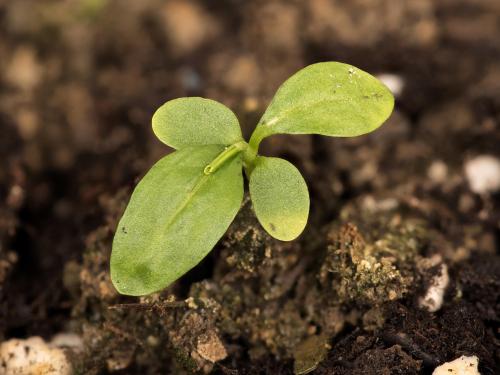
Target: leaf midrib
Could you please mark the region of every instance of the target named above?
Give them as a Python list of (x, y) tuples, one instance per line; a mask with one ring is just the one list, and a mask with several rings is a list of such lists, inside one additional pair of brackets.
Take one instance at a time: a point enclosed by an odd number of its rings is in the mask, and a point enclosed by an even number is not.
[[(156, 246), (161, 240), (163, 235), (168, 232), (169, 229), (179, 216), (188, 206), (196, 194), (206, 183), (211, 175), (205, 175), (200, 167), (200, 175), (192, 189), (187, 193), (185, 198), (183, 199), (170, 217), (168, 221), (158, 229), (149, 244), (149, 248), (156, 248)], [(149, 258), (153, 258), (157, 253), (152, 252)]]
[[(341, 99), (343, 98), (325, 98), (314, 101), (307, 102), (288, 109), (282, 111), (281, 115), (277, 115), (273, 117), (269, 120), (264, 120), (265, 115), (264, 113), (263, 120), (259, 121), (258, 126), (262, 126), (272, 130), (272, 126), (273, 126), (279, 123), (284, 119), (294, 112), (302, 110), (307, 110), (311, 108), (319, 105), (323, 105), (324, 103), (333, 102), (340, 102), (342, 101), (347, 102), (352, 101), (347, 98)], [(367, 118), (363, 114), (362, 117)], [(271, 107), (272, 103), (268, 106)]]

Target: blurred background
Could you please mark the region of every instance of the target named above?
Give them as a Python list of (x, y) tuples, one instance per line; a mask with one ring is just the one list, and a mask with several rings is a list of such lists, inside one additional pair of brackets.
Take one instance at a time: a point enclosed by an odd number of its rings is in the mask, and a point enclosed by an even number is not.
[[(447, 255), (456, 263), (468, 258), (472, 250), (491, 257), (499, 252), (500, 233), (498, 191), (500, 187), (500, 2), (496, 0), (307, 0), (217, 0), (126, 0), (0, 0), (0, 339), (38, 335), (48, 339), (60, 331), (81, 331), (82, 322), (103, 321), (99, 305), (103, 300), (116, 302), (117, 297), (109, 282), (107, 263), (114, 226), (136, 181), (169, 149), (158, 141), (151, 132), (150, 121), (155, 109), (169, 99), (184, 96), (202, 96), (220, 101), (236, 112), (247, 137), (281, 83), (297, 70), (311, 63), (333, 60), (349, 63), (380, 77), (396, 95), (396, 109), (386, 125), (372, 135), (354, 139), (334, 139), (313, 136), (273, 137), (265, 142), (263, 154), (286, 157), (300, 168), (309, 184), (312, 197), (311, 226), (322, 227), (335, 220), (346, 203), (359, 198), (388, 197), (423, 210), (429, 222), (458, 250)], [(189, 276), (177, 295), (186, 298), (190, 283), (210, 276), (216, 260), (209, 258), (197, 276)], [(263, 350), (279, 358), (290, 358), (289, 348), (277, 345)], [(114, 369), (101, 358), (87, 374)], [(161, 373), (162, 365), (142, 365), (143, 373)], [(130, 363), (116, 367), (124, 372)], [(498, 311), (488, 319), (498, 319)]]

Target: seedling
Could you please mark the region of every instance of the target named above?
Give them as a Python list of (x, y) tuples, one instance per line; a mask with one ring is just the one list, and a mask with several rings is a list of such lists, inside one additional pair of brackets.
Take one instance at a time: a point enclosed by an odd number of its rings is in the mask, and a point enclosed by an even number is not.
[(167, 102), (157, 110), (152, 119), (153, 132), (162, 142), (176, 150), (156, 163), (138, 184), (118, 225), (114, 239), (111, 260), (111, 280), (121, 294), (138, 296), (158, 291), (168, 286), (196, 265), (210, 252), (234, 219), (241, 206), (244, 190), (243, 169), (249, 182), (249, 191), (255, 213), (261, 225), (272, 237), (288, 242), (300, 235), (307, 222), (309, 210), (309, 195), (305, 181), (296, 167), (284, 159), (258, 155), (259, 145), (263, 139), (274, 134), (316, 134), (341, 137), (358, 136), (375, 130), (386, 120), (392, 111), (394, 100), (389, 90), (373, 76), (352, 66), (335, 61), (311, 65), (297, 72), (281, 86), (256, 127), (248, 143), (243, 139), (237, 118), (231, 110), (215, 101), (198, 97), (179, 98)]

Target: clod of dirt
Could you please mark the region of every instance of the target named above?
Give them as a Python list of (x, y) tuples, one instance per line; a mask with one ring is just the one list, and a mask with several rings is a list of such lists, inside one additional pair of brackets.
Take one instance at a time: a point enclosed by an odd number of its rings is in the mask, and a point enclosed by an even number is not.
[(0, 375), (38, 375), (42, 374), (47, 375), (68, 375), (72, 374), (72, 369), (71, 365), (62, 349), (48, 345), (41, 337), (32, 337), (27, 339), (11, 339), (1, 344), (0, 349)]
[(408, 292), (413, 281), (413, 273), (399, 266), (405, 263), (405, 257), (411, 257), (417, 254), (416, 242), (409, 241), (396, 244), (395, 233), (389, 233), (373, 242), (366, 242), (361, 233), (355, 225), (348, 223), (341, 228), (339, 234), (332, 238), (332, 243), (328, 249), (328, 253), (319, 275), (320, 282), (324, 285), (329, 285), (336, 292), (339, 301), (355, 302), (360, 305), (367, 304), (380, 304), (387, 301), (393, 301), (402, 297)]
[(218, 336), (214, 332), (210, 332), (197, 338), (198, 340), (196, 350), (199, 355), (203, 358), (209, 361), (214, 363), (221, 360), (225, 359), (227, 356), (227, 352), (224, 346)]
[(176, 350), (177, 358), (180, 363), (183, 363), (192, 369), (198, 371), (202, 370), (207, 373), (211, 371), (214, 363), (227, 357), (227, 351), (214, 328), (214, 322), (195, 311), (188, 311), (184, 316), (180, 324), (169, 332), (169, 336)]
[[(224, 253), (226, 262), (230, 267), (234, 267), (249, 274), (255, 273), (266, 259), (271, 257), (272, 245), (273, 241), (260, 227), (253, 213), (250, 208), (251, 203), (247, 196), (243, 203), (243, 209), (239, 215), (241, 223), (233, 224), (228, 232), (228, 235), (224, 242), (224, 244), (227, 249)], [(234, 251), (235, 248), (247, 249), (245, 251)]]
[(452, 361), (445, 363), (441, 365), (434, 370), (433, 375), (480, 375), (480, 372), (478, 370), (478, 358), (475, 356), (462, 356)]
[(474, 193), (481, 194), (493, 193), (500, 190), (500, 161), (498, 158), (488, 155), (481, 155), (470, 160), (464, 165), (465, 172), (470, 188)]
[(208, 40), (214, 37), (219, 33), (218, 26), (210, 16), (209, 14), (193, 1), (180, 1), (174, 0), (166, 3), (161, 10), (160, 14), (165, 31), (165, 35), (172, 45), (174, 54), (181, 56), (193, 52)]

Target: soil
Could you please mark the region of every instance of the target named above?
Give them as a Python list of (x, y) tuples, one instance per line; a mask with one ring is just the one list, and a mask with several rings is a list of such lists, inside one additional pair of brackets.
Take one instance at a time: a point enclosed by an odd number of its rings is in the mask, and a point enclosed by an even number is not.
[[(40, 336), (47, 340), (61, 332), (74, 332), (82, 339), (80, 348), (67, 351), (77, 374), (185, 374), (193, 372), (228, 374), (430, 374), (436, 366), (464, 355), (478, 356), (481, 375), (500, 373), (500, 192), (474, 190), (464, 171), (467, 162), (480, 154), (500, 158), (500, 3), (496, 0), (382, 0), (240, 1), (150, 0), (138, 1), (96, 0), (57, 1), (17, 0), (0, 3), (0, 340)], [(179, 281), (160, 293), (141, 298), (119, 297), (109, 280), (109, 258), (114, 229), (136, 182), (158, 158), (171, 151), (152, 136), (149, 118), (158, 106), (170, 98), (197, 95), (221, 101), (236, 111), (247, 136), (281, 82), (304, 65), (325, 60), (344, 61), (375, 74), (395, 74), (402, 85), (393, 115), (381, 129), (367, 136), (345, 139), (310, 136), (276, 136), (266, 140), (262, 154), (284, 157), (298, 166), (308, 183), (311, 195), (311, 216), (305, 232), (298, 240), (286, 243), (273, 240), (259, 227), (247, 198), (239, 215), (212, 253)], [(444, 303), (432, 312), (422, 306), (422, 299), (445, 273)]]

